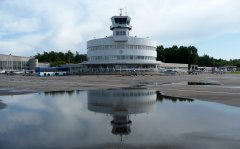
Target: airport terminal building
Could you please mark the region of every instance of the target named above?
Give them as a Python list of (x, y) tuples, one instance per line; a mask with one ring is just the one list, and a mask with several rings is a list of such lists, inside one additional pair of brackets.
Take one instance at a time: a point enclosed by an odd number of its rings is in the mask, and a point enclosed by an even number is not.
[(0, 69), (1, 71), (10, 70), (15, 70), (20, 71), (25, 70), (34, 69), (38, 62), (37, 61), (37, 60), (32, 57), (16, 56), (10, 54), (8, 55), (0, 54)]
[(130, 32), (132, 28), (131, 24), (130, 26), (131, 18), (128, 16), (123, 16), (120, 12), (120, 16), (113, 16), (111, 19), (112, 24), (109, 29), (114, 33), (110, 37), (100, 38), (87, 41), (87, 53), (88, 61), (82, 64), (87, 65), (88, 69), (92, 71), (113, 72), (125, 71), (134, 70), (145, 71), (156, 70), (158, 64), (162, 63), (156, 60), (157, 55), (156, 51), (157, 43), (149, 38), (142, 38), (134, 37), (130, 36)]

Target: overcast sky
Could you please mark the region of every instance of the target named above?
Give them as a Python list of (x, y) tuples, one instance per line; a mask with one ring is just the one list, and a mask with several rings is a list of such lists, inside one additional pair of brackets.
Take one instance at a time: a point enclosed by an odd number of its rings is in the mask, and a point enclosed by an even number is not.
[(76, 51), (82, 53), (86, 53), (86, 41), (90, 39), (104, 37), (112, 34), (109, 28), (111, 24), (110, 20), (111, 16), (119, 14), (119, 8), (123, 8), (132, 19), (131, 24), (133, 27), (130, 34), (133, 36), (144, 37), (149, 37), (165, 47), (169, 47), (173, 45), (184, 46), (195, 46), (198, 50), (199, 55), (207, 54), (216, 58), (230, 59), (236, 58), (240, 59), (240, 0), (0, 0), (0, 54), (7, 54), (27, 56), (31, 56), (44, 51), (60, 51), (65, 52), (69, 50)]

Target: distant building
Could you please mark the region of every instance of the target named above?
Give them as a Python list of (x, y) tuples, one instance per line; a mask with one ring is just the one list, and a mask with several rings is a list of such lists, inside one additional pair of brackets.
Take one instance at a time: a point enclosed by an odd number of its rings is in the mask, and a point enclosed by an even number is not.
[(38, 64), (38, 60), (33, 57), (16, 56), (9, 54), (11, 55), (8, 55), (0, 54), (0, 69), (1, 71), (8, 70), (16, 70), (20, 71), (25, 70), (34, 70), (34, 69)]
[(188, 71), (188, 64), (173, 63), (161, 63), (158, 65), (158, 69), (163, 69), (161, 68), (165, 69), (169, 69), (176, 70), (178, 72), (182, 72), (183, 73)]
[(219, 67), (219, 69), (224, 71), (225, 72), (233, 72), (237, 71), (237, 66), (222, 66), (224, 67)]
[(87, 72), (87, 68), (86, 65), (80, 64), (65, 64), (60, 67), (63, 67), (68, 68), (69, 74), (70, 75), (75, 75), (84, 74), (82, 73)]

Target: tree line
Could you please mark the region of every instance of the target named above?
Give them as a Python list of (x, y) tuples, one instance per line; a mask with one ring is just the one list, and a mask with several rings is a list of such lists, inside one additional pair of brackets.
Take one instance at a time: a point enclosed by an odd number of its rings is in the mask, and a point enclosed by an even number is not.
[(167, 48), (165, 48), (161, 45), (157, 47), (157, 60), (160, 61), (168, 63), (181, 63), (190, 65), (193, 64), (200, 66), (212, 67), (229, 66), (235, 66), (240, 67), (240, 59), (229, 60), (219, 59), (214, 58), (207, 55), (200, 56), (199, 57), (197, 48), (193, 46), (187, 46), (189, 47), (183, 46), (181, 46), (179, 47), (175, 45), (171, 47)]
[(80, 53), (76, 51), (75, 54), (73, 53), (69, 50), (69, 51), (65, 53), (61, 52), (53, 52), (55, 51), (45, 52), (45, 50), (42, 54), (38, 53), (39, 54), (35, 55), (35, 58), (37, 58), (39, 62), (49, 62), (50, 64), (50, 66), (58, 66), (68, 63), (75, 63), (73, 64), (84, 62), (82, 61), (87, 61), (87, 55), (85, 54), (78, 54)]
[[(181, 46), (179, 47), (175, 45), (171, 47), (165, 48), (161, 45), (157, 47), (157, 60), (160, 61), (167, 63), (178, 63), (187, 64), (189, 65), (194, 64), (200, 66), (212, 67), (229, 66), (235, 66), (240, 67), (240, 59), (233, 59), (229, 60), (219, 59), (214, 58), (207, 55), (200, 56), (199, 57), (197, 48), (193, 46)], [(79, 52), (72, 53), (69, 49), (69, 51), (65, 53), (61, 52), (53, 52), (55, 51), (45, 52), (45, 51), (41, 54), (39, 53), (34, 57), (37, 58), (39, 62), (49, 62), (51, 67), (52, 66), (59, 66), (68, 63), (80, 63), (84, 61), (87, 61), (87, 55), (85, 54), (79, 54)]]

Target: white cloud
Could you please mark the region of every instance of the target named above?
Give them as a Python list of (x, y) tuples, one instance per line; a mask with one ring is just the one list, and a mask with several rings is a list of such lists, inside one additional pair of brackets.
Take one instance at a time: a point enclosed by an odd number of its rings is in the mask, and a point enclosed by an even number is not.
[(237, 13), (240, 6), (240, 2), (236, 0), (186, 0), (182, 1), (174, 0), (133, 0), (129, 1), (125, 0), (90, 0), (74, 0), (70, 1), (64, 0), (20, 0), (14, 0), (10, 1), (1, 1), (2, 5), (0, 8), (0, 19), (1, 23), (0, 27), (0, 51), (8, 51), (8, 49), (15, 49), (10, 52), (23, 53), (20, 55), (29, 55), (28, 50), (32, 50), (31, 54), (35, 55), (36, 49), (39, 51), (47, 50), (66, 51), (70, 49), (85, 52), (86, 46), (86, 41), (95, 37), (103, 37), (111, 34), (109, 27), (111, 23), (110, 19), (112, 15), (117, 15), (120, 7), (125, 8), (132, 19), (133, 30), (131, 32), (132, 36), (152, 37), (152, 39), (157, 40), (159, 44), (167, 43), (172, 44), (176, 43), (183, 44), (193, 44), (201, 40), (208, 38), (226, 34), (240, 34), (240, 14)]

